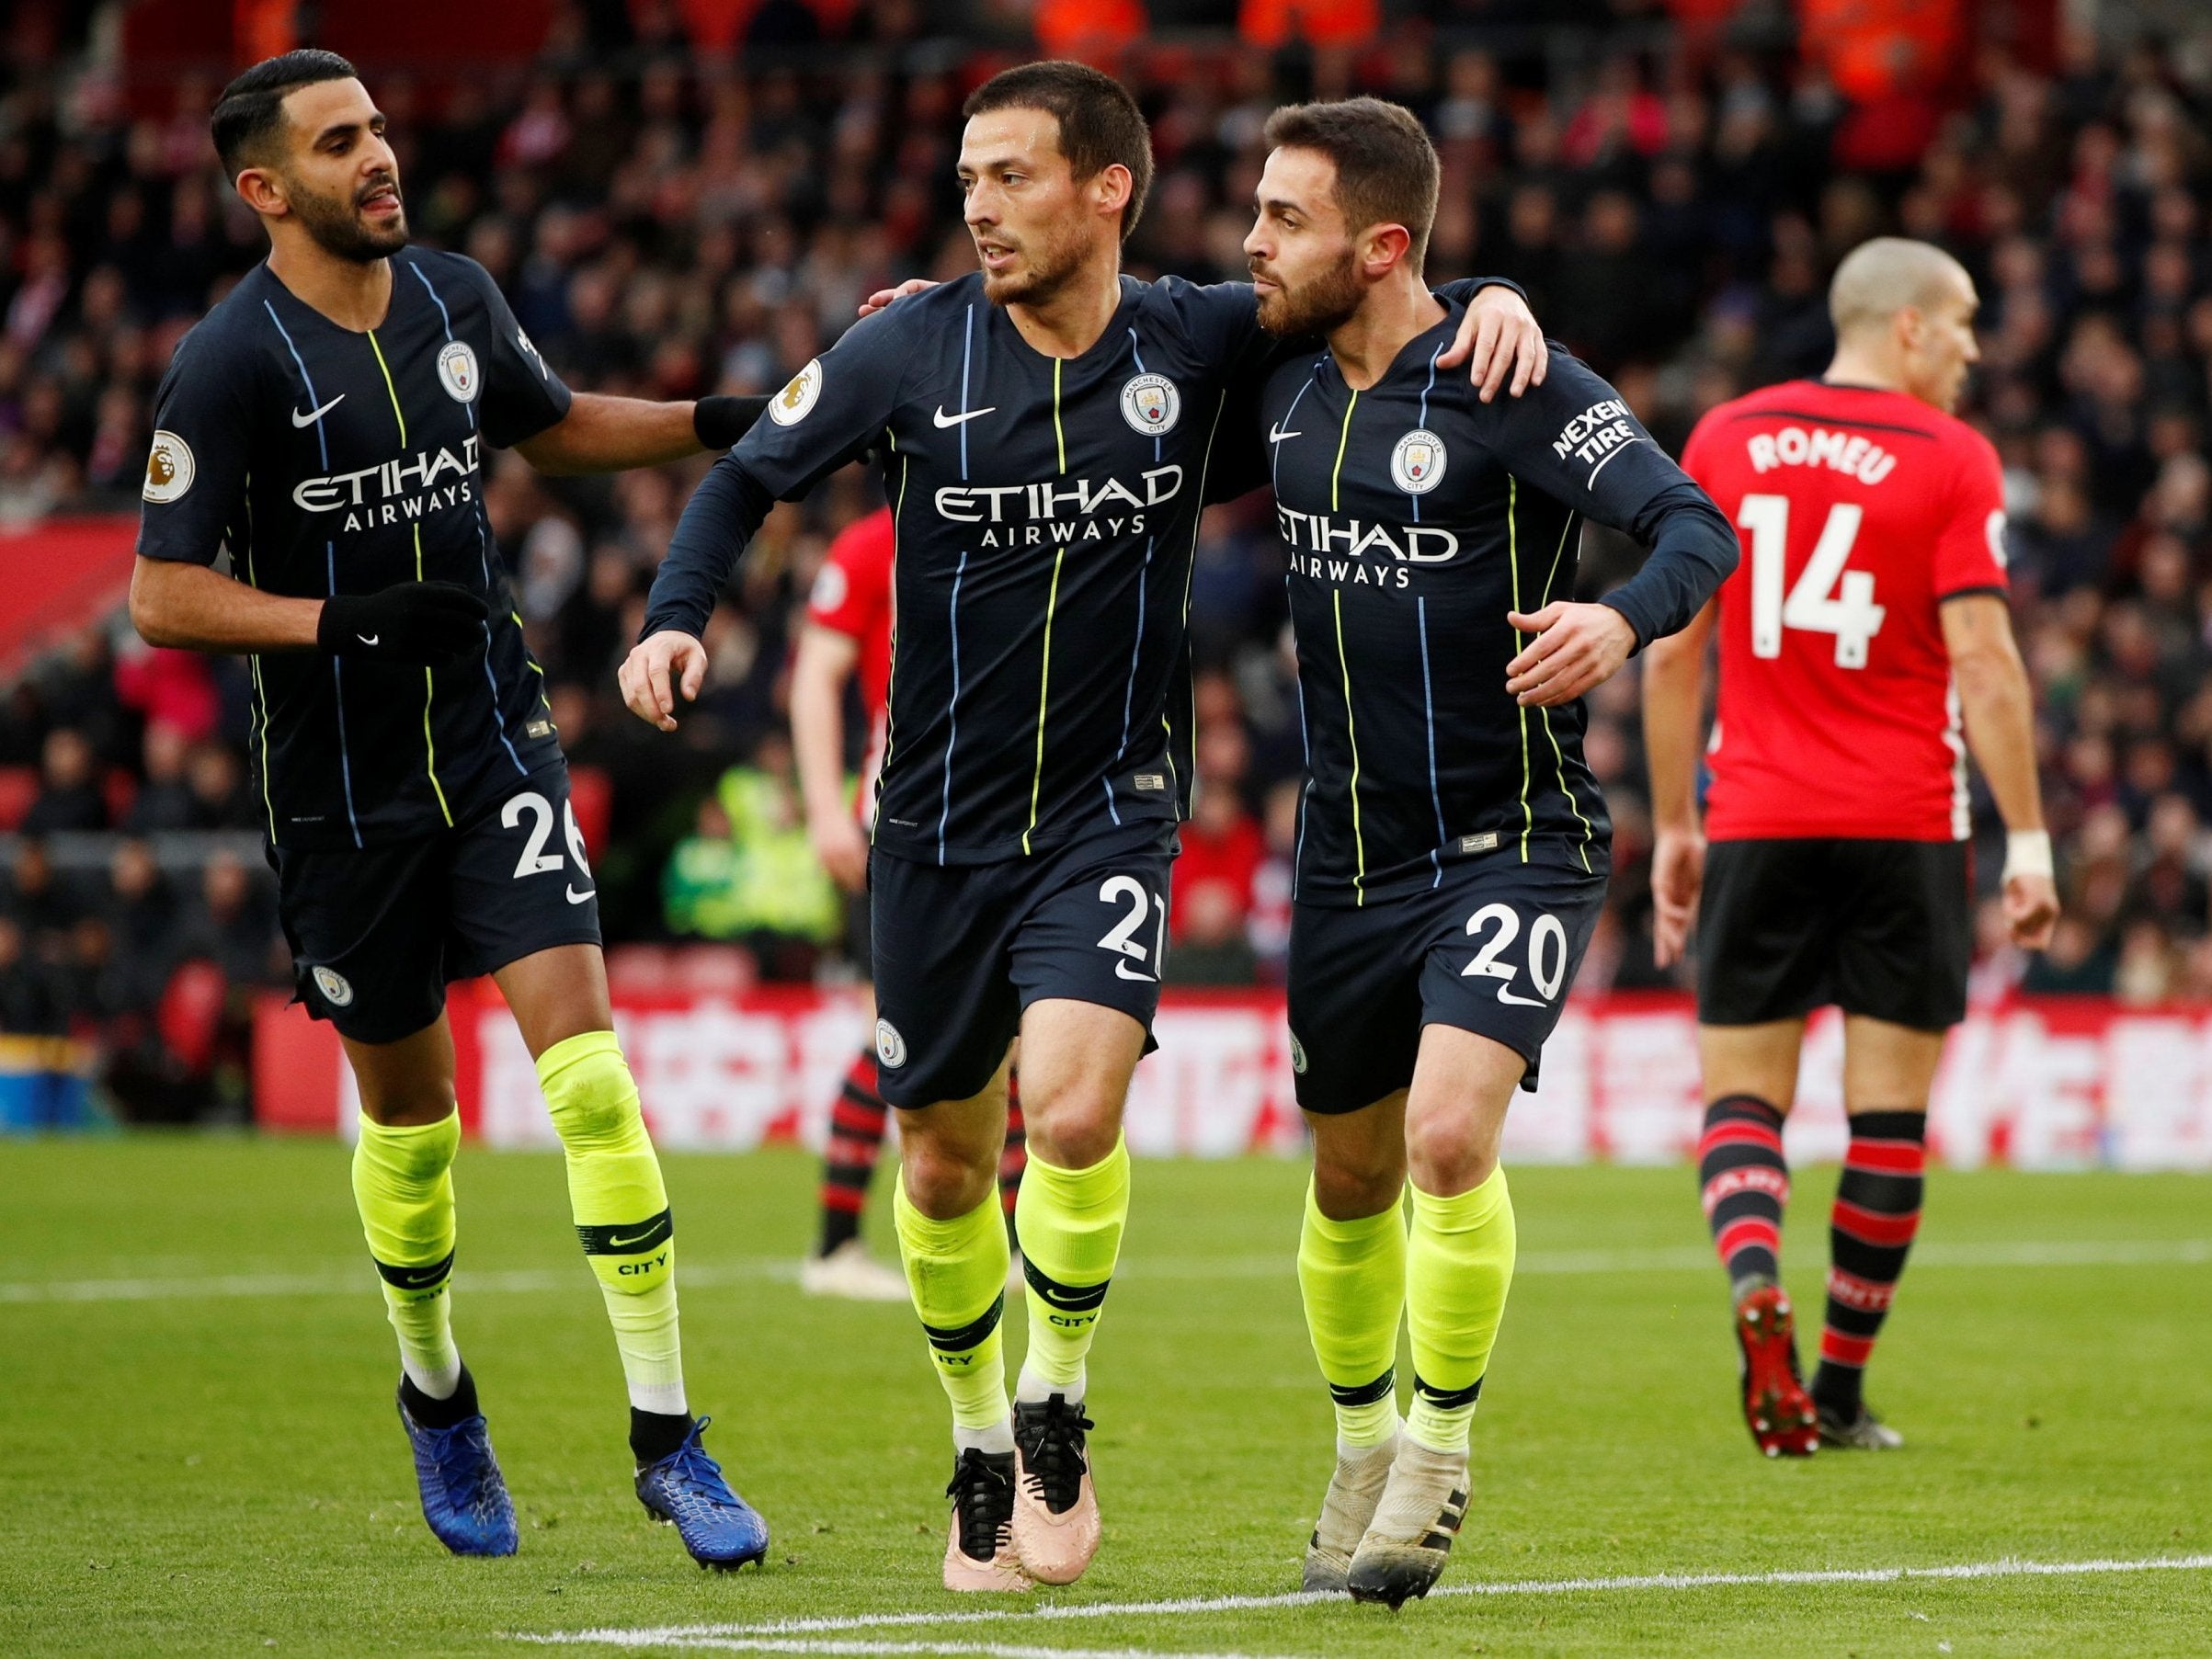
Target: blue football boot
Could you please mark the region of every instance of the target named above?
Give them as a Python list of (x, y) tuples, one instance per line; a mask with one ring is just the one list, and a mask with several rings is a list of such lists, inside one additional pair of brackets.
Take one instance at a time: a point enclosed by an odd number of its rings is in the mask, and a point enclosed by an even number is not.
[(638, 1470), (634, 1486), (641, 1504), (657, 1520), (676, 1527), (688, 1551), (703, 1567), (731, 1570), (763, 1560), (769, 1547), (769, 1529), (763, 1518), (729, 1487), (716, 1460), (704, 1450), (701, 1436), (711, 1418), (699, 1418), (676, 1451)]
[(518, 1528), (512, 1503), (489, 1440), (486, 1420), (480, 1413), (468, 1415), (449, 1428), (424, 1427), (408, 1411), (403, 1392), (398, 1408), (412, 1448), (425, 1518), (434, 1535), (456, 1555), (508, 1556), (518, 1551)]

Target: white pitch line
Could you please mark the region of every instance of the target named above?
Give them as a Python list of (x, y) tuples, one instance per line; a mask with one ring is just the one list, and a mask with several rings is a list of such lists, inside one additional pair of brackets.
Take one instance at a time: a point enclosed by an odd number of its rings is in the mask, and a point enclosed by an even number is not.
[[(1166, 1653), (1143, 1648), (1085, 1649), (990, 1642), (825, 1641), (798, 1638), (758, 1638), (696, 1636), (653, 1642), (653, 1646), (689, 1651), (744, 1652), (806, 1655), (980, 1655), (997, 1659), (1288, 1659), (1284, 1656), (1176, 1651)], [(547, 1639), (525, 1634), (517, 1639), (539, 1642)]]
[[(1344, 1600), (1323, 1592), (1286, 1592), (1270, 1595), (1188, 1597), (1149, 1601), (1046, 1605), (1032, 1609), (991, 1609), (949, 1612), (922, 1611), (778, 1620), (753, 1624), (701, 1624), (519, 1634), (515, 1639), (540, 1644), (632, 1647), (693, 1646), (729, 1641), (794, 1641), (836, 1633), (906, 1627), (967, 1626), (1008, 1622), (1040, 1623), (1106, 1618), (1182, 1618), (1211, 1613), (1269, 1610)], [(1905, 1582), (2097, 1575), (2212, 1569), (2212, 1552), (2183, 1556), (2047, 1562), (2009, 1558), (1985, 1562), (1845, 1569), (1656, 1574), (1444, 1585), (1430, 1593), (1431, 1597), (1676, 1591), (1716, 1587), (1875, 1585)], [(979, 1648), (884, 1646), (843, 1651), (877, 1653), (997, 1651)], [(834, 1650), (784, 1647), (752, 1651), (806, 1652)], [(1075, 1650), (1021, 1650), (1066, 1655)]]
[[(0, 1304), (52, 1303), (358, 1296), (375, 1283), (365, 1262), (359, 1270), (292, 1274), (0, 1281)], [(1911, 1256), (1914, 1268), (2056, 1268), (2212, 1264), (2212, 1238), (2174, 1240), (2024, 1241), (1923, 1244)], [(1515, 1273), (1525, 1276), (1610, 1276), (1711, 1271), (1715, 1260), (1708, 1247), (1681, 1246), (1632, 1250), (1534, 1251), (1519, 1256)], [(1205, 1280), (1287, 1278), (1294, 1272), (1294, 1253), (1136, 1259), (1122, 1265), (1116, 1278), (1128, 1280)], [(588, 1280), (567, 1270), (471, 1271), (463, 1268), (456, 1285), (462, 1296), (570, 1292)], [(679, 1280), (688, 1289), (707, 1289), (766, 1281), (795, 1281), (797, 1262), (784, 1257), (754, 1257), (722, 1263), (685, 1264)]]

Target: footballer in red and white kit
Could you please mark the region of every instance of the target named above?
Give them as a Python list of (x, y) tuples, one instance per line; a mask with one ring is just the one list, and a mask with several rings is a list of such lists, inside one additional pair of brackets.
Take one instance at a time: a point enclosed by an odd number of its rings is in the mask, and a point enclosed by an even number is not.
[[(1950, 256), (1925, 244), (1878, 238), (1844, 259), (1830, 292), (1839, 347), (1827, 375), (1763, 389), (1712, 409), (1689, 439), (1682, 464), (1738, 527), (1742, 561), (1696, 624), (1646, 653), (1645, 722), (1653, 787), (1655, 953), (1662, 966), (1683, 954), (1694, 924), (1705, 1121), (1699, 1150), (1701, 1197), (1731, 1288), (1742, 1366), (1740, 1402), (1756, 1444), (1769, 1456), (1902, 1443), (1864, 1404), (1860, 1384), (1919, 1222), (1928, 1097), (1946, 1029), (1963, 1016), (1973, 936), (1967, 751), (1976, 756), (2009, 833), (2002, 900), (2014, 941), (2034, 949), (2047, 942), (2058, 906), (2035, 772), (2028, 686), (2009, 626), (2001, 467), (1991, 444), (1951, 413), (1976, 350), (1972, 280)], [(1802, 1383), (1778, 1259), (1789, 1184), (1781, 1128), (1794, 1100), (1806, 1016), (1827, 1003), (1844, 1010), (1850, 1148), (1831, 1219), (1831, 1267), (1818, 1373)], [(1719, 682), (1702, 826), (1696, 795), (1705, 651), (1716, 637)]]
[(1972, 427), (1899, 392), (1801, 380), (1721, 404), (1701, 422), (1684, 449), (1683, 465), (1739, 525), (1743, 561), (1717, 597), (1721, 675), (1705, 804), (1706, 835), (1713, 842), (1829, 835), (1956, 844), (1970, 834), (1962, 723), (1937, 607), (1954, 597), (2007, 592), (2001, 475), (1993, 446)]
[[(895, 517), (886, 506), (854, 521), (833, 540), (811, 592), (792, 679), (793, 739), (812, 840), (827, 870), (849, 892), (847, 952), (864, 980), (871, 976), (871, 915), (867, 894), (868, 834), (873, 824), (877, 780), (888, 740), (887, 699), (893, 667)], [(869, 1255), (860, 1233), (866, 1199), (885, 1136), (887, 1108), (878, 1093), (877, 1053), (872, 1040), (862, 1043), (839, 1085), (822, 1175), (819, 1232), (814, 1252), (802, 1265), (801, 1286), (807, 1293), (868, 1301), (906, 1301), (910, 1298), (904, 1275)], [(1009, 1219), (1027, 1156), (1018, 1092), (1009, 1100), (1009, 1129), (998, 1177), (1002, 1207)], [(847, 679), (856, 679), (868, 733), (855, 790), (845, 771), (842, 713)]]
[(893, 572), (896, 540), (892, 513), (887, 506), (853, 522), (834, 539), (808, 598), (807, 621), (853, 641), (857, 652), (852, 664), (869, 731), (853, 810), (857, 822), (865, 829), (873, 823), (874, 781), (881, 767), (887, 733), (887, 706), (894, 619)]

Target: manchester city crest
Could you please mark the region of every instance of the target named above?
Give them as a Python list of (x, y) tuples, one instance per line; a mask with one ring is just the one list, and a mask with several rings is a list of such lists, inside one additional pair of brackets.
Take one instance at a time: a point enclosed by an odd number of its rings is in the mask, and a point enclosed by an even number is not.
[(1390, 466), (1392, 480), (1397, 488), (1410, 494), (1423, 494), (1434, 489), (1444, 474), (1448, 459), (1442, 440), (1431, 431), (1418, 427), (1404, 434), (1394, 448)]
[(443, 389), (457, 402), (466, 404), (474, 402), (481, 390), (481, 379), (477, 360), (472, 347), (463, 341), (451, 341), (442, 348), (437, 358), (437, 371)]
[(888, 1019), (880, 1017), (875, 1027), (874, 1044), (879, 1063), (884, 1068), (895, 1070), (906, 1064), (908, 1055), (907, 1046), (903, 1036)]
[(1157, 437), (1171, 430), (1179, 420), (1180, 398), (1177, 386), (1167, 376), (1156, 373), (1135, 375), (1123, 385), (1120, 396), (1121, 410), (1128, 426), (1141, 434)]

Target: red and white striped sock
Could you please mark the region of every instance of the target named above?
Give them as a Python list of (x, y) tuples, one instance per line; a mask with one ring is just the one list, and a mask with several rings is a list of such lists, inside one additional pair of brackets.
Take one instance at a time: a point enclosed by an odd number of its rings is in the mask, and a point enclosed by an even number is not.
[(1703, 1207), (1736, 1301), (1761, 1285), (1779, 1282), (1780, 1228), (1789, 1192), (1789, 1176), (1782, 1142), (1783, 1114), (1763, 1099), (1739, 1093), (1708, 1104), (1697, 1154)]
[(1862, 1380), (1919, 1225), (1924, 1187), (1925, 1112), (1881, 1111), (1852, 1114), (1850, 1143), (1831, 1216), (1831, 1262), (1819, 1367), (1810, 1389), (1818, 1403), (1835, 1415), (1854, 1419), (1860, 1410)]
[(818, 1253), (825, 1256), (859, 1234), (868, 1189), (884, 1139), (888, 1108), (878, 1094), (877, 1059), (872, 1043), (861, 1048), (841, 1082), (839, 1097), (832, 1110), (829, 1140), (825, 1157), (820, 1192), (821, 1231)]

